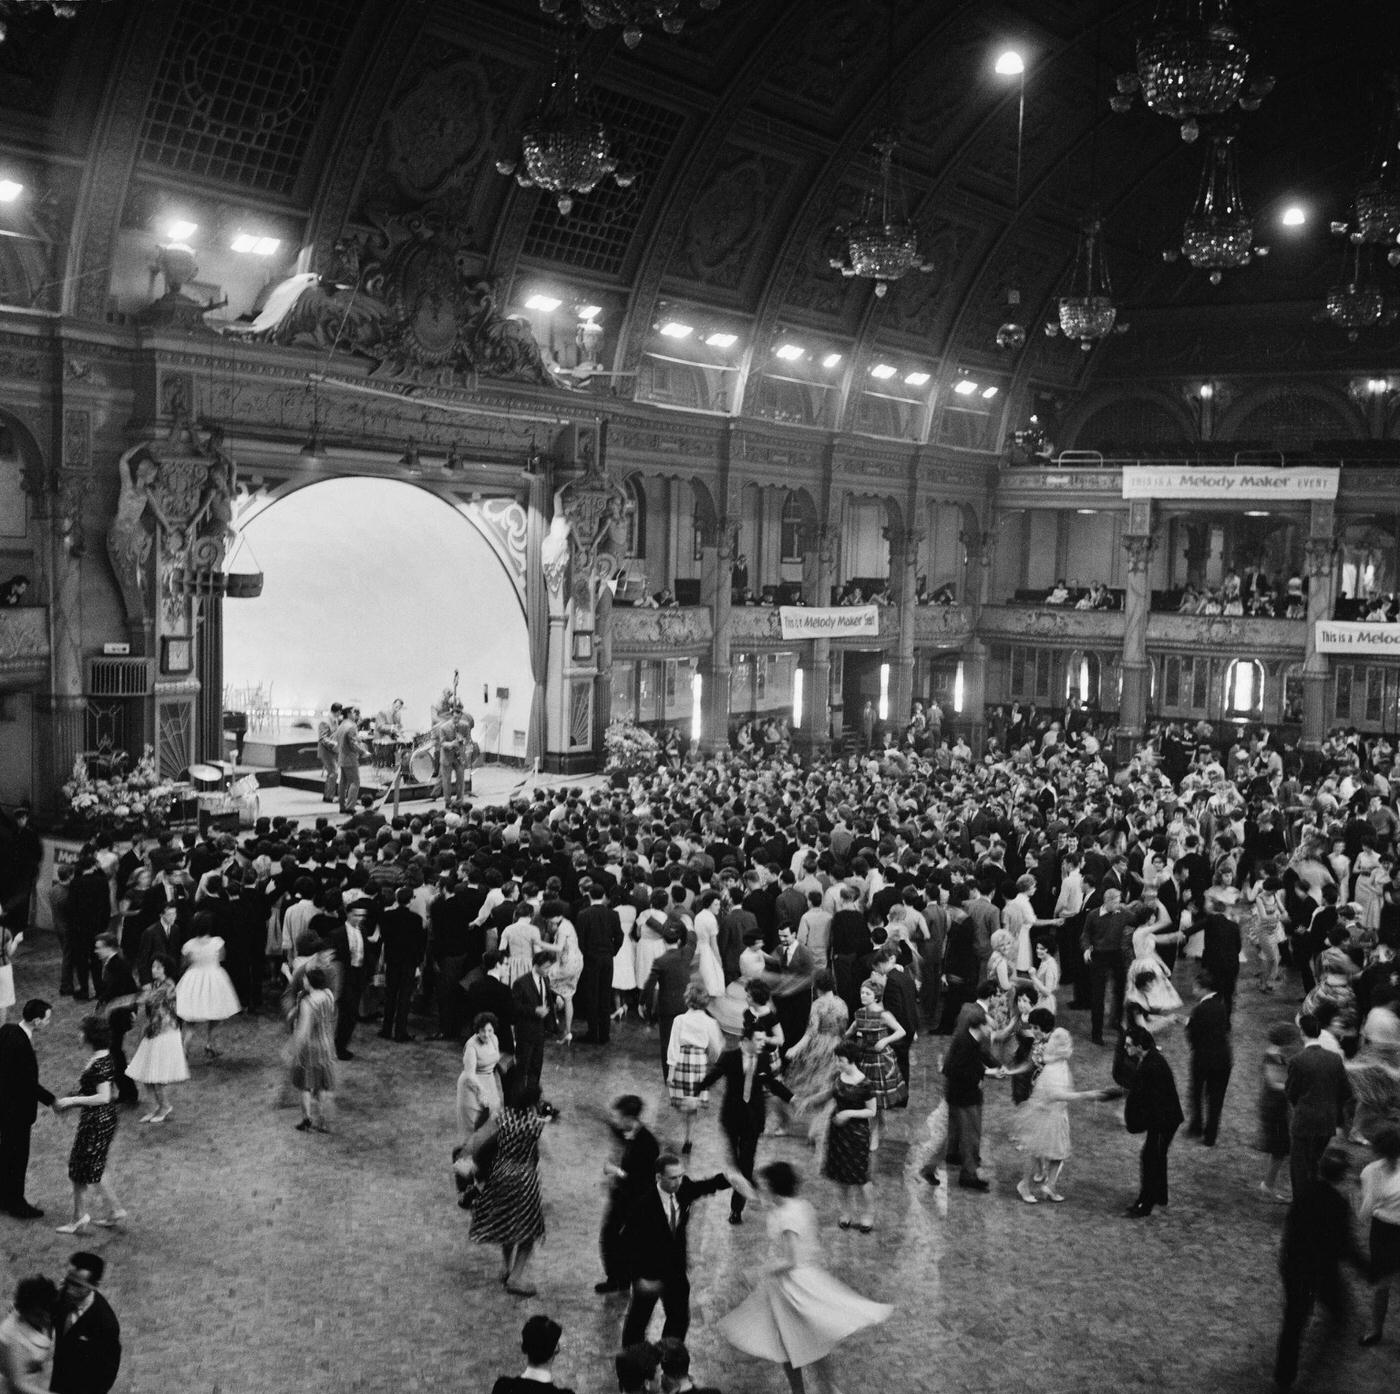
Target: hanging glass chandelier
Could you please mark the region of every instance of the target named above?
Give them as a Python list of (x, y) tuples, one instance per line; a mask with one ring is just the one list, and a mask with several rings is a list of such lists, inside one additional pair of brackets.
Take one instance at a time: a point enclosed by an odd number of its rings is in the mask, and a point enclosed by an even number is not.
[(1346, 235), (1354, 245), (1389, 246), (1388, 259), (1391, 266), (1400, 266), (1400, 180), (1400, 104), (1397, 100), (1397, 82), (1392, 76), (1374, 159), (1366, 179), (1357, 189), (1353, 199), (1353, 219), (1333, 222), (1330, 228), (1335, 235)]
[[(568, 19), (568, 11), (576, 7), (579, 18), (591, 28), (599, 30), (616, 25), (622, 27), (624, 44), (634, 50), (641, 42), (645, 26), (656, 25), (669, 34), (681, 33), (685, 25), (687, 0), (574, 0), (573, 5), (566, 0), (539, 0), (541, 11)], [(700, 11), (712, 11), (718, 8), (722, 0), (695, 0)]]
[(540, 187), (555, 195), (559, 214), (567, 216), (574, 206), (574, 195), (590, 193), (608, 176), (621, 188), (631, 187), (636, 173), (622, 166), (614, 138), (600, 116), (595, 99), (581, 73), (577, 47), (571, 35), (559, 46), (554, 76), (540, 107), (521, 130), (519, 153), (497, 161), (496, 170), (503, 175), (513, 175), (521, 188)]
[(850, 224), (836, 225), (832, 234), (839, 247), (828, 262), (844, 276), (874, 279), (876, 296), (885, 297), (889, 285), (913, 271), (928, 273), (934, 265), (920, 253), (918, 227), (908, 216), (906, 202), (898, 184), (893, 164), (899, 138), (892, 127), (878, 132), (873, 145), (879, 156), (879, 186), (866, 194), (860, 217)]
[(1102, 224), (1096, 216), (1084, 226), (1080, 236), (1069, 292), (1058, 300), (1058, 319), (1047, 321), (1045, 333), (1052, 337), (1061, 333), (1068, 339), (1077, 341), (1081, 349), (1087, 351), (1113, 331), (1125, 332), (1126, 325), (1118, 324), (1118, 308), (1113, 299), (1106, 257), (1102, 244)]
[(1267, 247), (1253, 245), (1253, 224), (1240, 195), (1236, 155), (1232, 136), (1220, 136), (1213, 140), (1204, 165), (1201, 183), (1194, 209), (1185, 221), (1180, 252), (1169, 248), (1163, 260), (1174, 261), (1183, 254), (1192, 267), (1208, 271), (1211, 284), (1220, 285), (1224, 271), (1245, 266), (1256, 256), (1267, 255)]
[(1139, 93), (1150, 111), (1181, 123), (1181, 137), (1189, 142), (1199, 138), (1201, 117), (1220, 115), (1237, 103), (1245, 111), (1255, 111), (1275, 84), (1272, 76), (1249, 76), (1251, 52), (1233, 16), (1231, 0), (1159, 0), (1151, 27), (1136, 43), (1136, 70), (1119, 75), (1110, 105), (1115, 112), (1128, 112)]
[(1319, 317), (1345, 331), (1349, 340), (1355, 342), (1363, 330), (1394, 322), (1400, 309), (1394, 296), (1388, 297), (1373, 275), (1373, 269), (1368, 261), (1363, 261), (1363, 248), (1360, 244), (1354, 246), (1344, 258), (1343, 279), (1329, 289)]
[(85, 4), (101, 3), (103, 0), (0, 0), (0, 42), (4, 41), (8, 33), (8, 21), (16, 17), (46, 11), (59, 18), (73, 18)]

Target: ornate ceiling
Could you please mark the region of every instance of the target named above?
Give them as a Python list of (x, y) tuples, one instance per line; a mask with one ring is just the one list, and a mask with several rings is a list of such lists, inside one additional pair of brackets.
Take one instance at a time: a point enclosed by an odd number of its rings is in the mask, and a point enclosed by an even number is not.
[[(880, 351), (920, 355), (948, 380), (961, 366), (999, 371), (1014, 385), (1081, 386), (1087, 377), (1274, 365), (1291, 370), (1394, 359), (1393, 330), (1354, 345), (1311, 321), (1342, 256), (1325, 223), (1343, 215), (1371, 152), (1383, 71), (1397, 64), (1400, 17), (1392, 0), (1267, 0), (1254, 27), (1279, 83), (1258, 112), (1238, 119), (1244, 193), (1274, 254), (1212, 288), (1203, 274), (1161, 261), (1194, 198), (1204, 146), (1183, 144), (1174, 125), (1141, 109), (1113, 116), (1106, 101), (1153, 7), (1143, 0), (895, 0), (895, 92), (904, 138), (898, 159), (936, 267), (876, 298), (868, 281), (843, 278), (827, 264), (829, 227), (851, 213), (874, 174), (869, 140), (884, 111), (885, 0), (727, 0), (674, 36), (652, 33), (630, 51), (613, 30), (588, 35), (585, 53), (606, 120), (624, 132), (639, 177), (630, 189), (601, 187), (561, 218), (549, 194), (518, 188), (493, 166), (544, 90), (557, 28), (533, 0), (113, 0), (65, 20), (16, 20), (0, 50), (1, 152), (37, 195), (0, 244), (3, 299), (98, 318), (110, 313), (127, 242), (176, 197), (197, 197), (214, 209), (261, 210), (317, 270), (345, 231), (425, 212), (452, 223), (461, 254), (516, 294), (534, 278), (562, 279), (610, 310), (608, 353), (615, 368), (632, 370), (667, 304), (706, 308), (730, 318), (755, 353), (789, 331), (843, 346), (853, 372)], [(1037, 331), (1065, 279), (1089, 196), (1091, 156), (1096, 161), (1114, 282), (1133, 332), (1090, 356)], [(1012, 43), (1027, 55), (1023, 208), (1013, 210), (1016, 83), (992, 72), (995, 53)], [(1020, 355), (999, 354), (993, 339), (1011, 275), (1023, 283), (1032, 335)], [(1274, 225), (1283, 200), (1295, 197), (1310, 208), (1311, 225), (1289, 240)]]

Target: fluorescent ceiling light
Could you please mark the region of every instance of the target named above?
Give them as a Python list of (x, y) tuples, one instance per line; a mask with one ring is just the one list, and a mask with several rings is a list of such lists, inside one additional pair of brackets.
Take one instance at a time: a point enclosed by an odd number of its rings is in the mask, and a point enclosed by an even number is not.
[(593, 321), (603, 312), (603, 307), (596, 305), (584, 305), (577, 308), (577, 317), (582, 320)]
[(237, 253), (265, 256), (273, 255), (280, 246), (280, 239), (268, 237), (260, 237), (252, 234), (240, 233), (233, 238), (231, 245), (232, 250)]
[(13, 202), (23, 194), (25, 187), (22, 183), (9, 179), (0, 179), (0, 202)]
[(776, 355), (786, 361), (798, 361), (804, 356), (804, 351), (800, 346), (793, 344), (784, 344), (776, 349)]
[(1008, 76), (1015, 76), (1024, 73), (1024, 61), (1020, 53), (1012, 49), (1008, 49), (1000, 54), (996, 60), (995, 70), (999, 75)]
[(1286, 227), (1301, 227), (1307, 222), (1307, 215), (1304, 208), (1297, 204), (1286, 207), (1281, 216), (1281, 224)]
[(1269, 510), (1245, 510), (1244, 516), (1253, 517), (1265, 517), (1270, 516)]
[(717, 332), (709, 335), (705, 340), (706, 345), (719, 349), (727, 349), (733, 346), (737, 341), (738, 336), (731, 333)]
[(558, 298), (543, 294), (533, 294), (525, 302), (525, 308), (546, 313), (551, 313), (561, 307), (562, 301)]
[(693, 331), (692, 326), (676, 321), (669, 321), (661, 324), (659, 332), (664, 336), (676, 339), (684, 339), (690, 336)]
[(961, 379), (954, 386), (954, 392), (959, 395), (964, 396), (970, 396), (978, 390), (978, 384), (974, 381), (970, 379)]
[(993, 385), (983, 389), (981, 393), (982, 398), (986, 400), (990, 400), (996, 396), (999, 390), (997, 386)]
[(873, 366), (870, 370), (870, 374), (874, 377), (880, 380), (886, 380), (894, 377), (897, 371), (895, 367), (884, 363), (880, 363)]
[(198, 231), (198, 225), (192, 221), (180, 219), (173, 219), (166, 224), (165, 230), (166, 236), (170, 241), (180, 243), (188, 241)]
[(904, 384), (912, 386), (919, 387), (924, 385), (930, 381), (930, 373), (919, 371), (908, 373), (904, 378)]
[(1091, 516), (1096, 514), (1098, 510), (1091, 508), (1080, 508), (1075, 511), (1081, 515)]
[(822, 361), (823, 368), (831, 369), (839, 365), (842, 361), (843, 356), (839, 353), (832, 352), (827, 354)]

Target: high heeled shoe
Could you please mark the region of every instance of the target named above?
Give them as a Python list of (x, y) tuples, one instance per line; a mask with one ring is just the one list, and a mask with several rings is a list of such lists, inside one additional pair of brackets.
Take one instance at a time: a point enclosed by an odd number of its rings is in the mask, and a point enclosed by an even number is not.
[(96, 1220), (96, 1224), (105, 1228), (113, 1228), (118, 1226), (121, 1222), (127, 1218), (128, 1212), (124, 1209), (114, 1210), (108, 1218)]
[(69, 1224), (54, 1227), (56, 1232), (69, 1235), (85, 1233), (91, 1219), (90, 1214), (84, 1214), (77, 1220)]
[(1030, 1191), (1029, 1187), (1022, 1183), (1018, 1182), (1016, 1188), (1018, 1194), (1023, 1201), (1028, 1204), (1035, 1204), (1039, 1203), (1039, 1198)]

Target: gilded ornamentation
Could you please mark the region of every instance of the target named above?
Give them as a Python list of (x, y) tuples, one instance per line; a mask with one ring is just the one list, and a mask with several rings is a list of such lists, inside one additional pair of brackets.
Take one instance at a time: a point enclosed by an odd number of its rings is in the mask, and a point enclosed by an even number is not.
[(614, 607), (609, 620), (615, 652), (643, 652), (701, 647), (709, 643), (712, 637), (711, 617), (707, 608), (699, 607), (660, 610)]
[(1125, 535), (1122, 540), (1122, 544), (1128, 555), (1128, 569), (1130, 573), (1139, 574), (1146, 572), (1157, 545), (1155, 537), (1142, 535)]
[(43, 606), (25, 606), (0, 609), (0, 672), (8, 668), (27, 667), (40, 663), (49, 656), (48, 613)]
[(596, 457), (590, 457), (589, 468), (582, 478), (570, 482), (560, 491), (559, 504), (568, 522), (572, 540), (572, 597), (575, 605), (585, 612), (591, 612), (599, 587), (617, 573), (624, 550), (615, 536), (625, 521), (627, 502), (626, 492), (610, 478)]
[(1311, 537), (1305, 541), (1305, 566), (1308, 577), (1317, 580), (1330, 578), (1333, 572), (1336, 548), (1335, 540), (1329, 537)]

